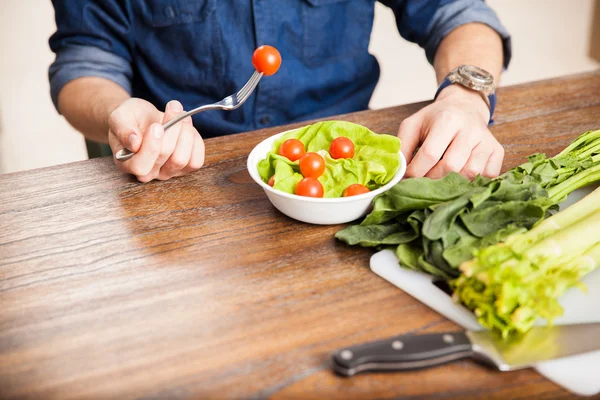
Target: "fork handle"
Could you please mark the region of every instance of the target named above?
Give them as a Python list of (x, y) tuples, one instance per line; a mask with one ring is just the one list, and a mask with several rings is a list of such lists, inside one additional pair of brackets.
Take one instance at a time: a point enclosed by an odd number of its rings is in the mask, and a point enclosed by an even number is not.
[(162, 125), (165, 131), (177, 123), (189, 116), (191, 116), (203, 111), (222, 109), (222, 106), (215, 104), (211, 104), (207, 105), (201, 106), (187, 112), (178, 115), (174, 118)]
[[(170, 128), (174, 125), (187, 117), (203, 111), (222, 109), (222, 106), (214, 104), (207, 105), (201, 106), (187, 112), (178, 115), (174, 118), (162, 125), (165, 131)], [(119, 161), (125, 161), (130, 159), (135, 153), (125, 148), (124, 148), (115, 154), (115, 158)]]

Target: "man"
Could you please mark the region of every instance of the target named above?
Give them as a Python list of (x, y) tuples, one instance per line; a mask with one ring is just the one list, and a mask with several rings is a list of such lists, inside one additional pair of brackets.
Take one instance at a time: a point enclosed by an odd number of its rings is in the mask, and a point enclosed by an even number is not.
[[(59, 112), (88, 139), (109, 144), (114, 154), (124, 147), (137, 153), (129, 160), (116, 163), (122, 171), (133, 174), (142, 182), (184, 175), (199, 169), (204, 161), (203, 137), (211, 137), (366, 109), (379, 76), (378, 62), (367, 51), (373, 22), (374, 0), (53, 0), (58, 31), (50, 38), (50, 46), (57, 56), (49, 71), (52, 98)], [(406, 176), (438, 178), (454, 170), (470, 178), (479, 173), (491, 177), (499, 174), (505, 152), (488, 129), (495, 100), (491, 84), (477, 90), (468, 89), (482, 76), (498, 82), (502, 68), (508, 65), (510, 57), (510, 38), (492, 10), (482, 0), (379, 0), (394, 11), (401, 36), (424, 47), (428, 59), (434, 66), (440, 89), (434, 102), (401, 123), (398, 134), (403, 143), (403, 152), (409, 162)], [(187, 109), (215, 102), (239, 90), (253, 72), (251, 60), (254, 49), (263, 44), (272, 45), (280, 51), (283, 61), (278, 73), (262, 80), (255, 92), (241, 108), (231, 112), (212, 111), (198, 114), (166, 131), (160, 125)], [(456, 84), (457, 72), (449, 73), (461, 65), (467, 65), (466, 71), (477, 71)]]

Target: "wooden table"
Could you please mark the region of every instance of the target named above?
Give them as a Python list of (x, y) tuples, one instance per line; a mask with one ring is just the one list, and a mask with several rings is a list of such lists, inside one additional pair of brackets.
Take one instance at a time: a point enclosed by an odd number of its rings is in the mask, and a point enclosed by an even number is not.
[[(470, 398), (565, 397), (569, 394), (531, 370), (501, 374), (469, 361), (418, 372), (364, 375), (346, 379), (335, 376), (328, 367), (329, 353), (340, 347), (409, 332), (418, 333), (458, 329), (455, 325), (372, 273), (367, 266), (372, 250), (346, 247), (332, 238), (340, 226), (311, 226), (288, 219), (273, 208), (260, 187), (253, 183), (246, 171), (246, 156), (256, 143), (285, 128), (273, 128), (206, 141), (207, 164), (200, 172), (184, 178), (141, 184), (119, 172), (109, 157), (0, 176), (0, 398), (68, 399), (73, 398), (334, 398), (449, 397)], [(581, 132), (600, 126), (600, 72), (502, 88), (493, 132), (506, 147), (505, 169), (514, 166), (532, 152), (556, 153)], [(428, 103), (421, 103), (374, 111), (367, 111), (338, 117), (367, 126), (377, 132), (395, 133), (400, 121)]]

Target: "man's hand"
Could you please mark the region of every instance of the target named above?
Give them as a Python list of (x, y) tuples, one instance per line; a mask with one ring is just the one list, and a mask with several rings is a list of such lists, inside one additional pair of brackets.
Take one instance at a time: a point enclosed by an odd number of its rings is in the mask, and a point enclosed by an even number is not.
[[(452, 172), (458, 172), (471, 180), (479, 174), (488, 177), (495, 177), (500, 174), (505, 151), (488, 129), (489, 109), (480, 94), (458, 85), (452, 85), (442, 91), (436, 101), (403, 121), (400, 126), (398, 135), (402, 142), (402, 151), (409, 164), (406, 171), (406, 177), (420, 177), (425, 176), (436, 179)], [(419, 145), (419, 150), (413, 155)]]
[(132, 158), (123, 162), (114, 160), (121, 171), (135, 175), (140, 182), (148, 182), (154, 179), (166, 180), (172, 177), (185, 175), (200, 169), (204, 162), (204, 144), (202, 138), (192, 124), (190, 116), (164, 132), (162, 125), (184, 111), (182, 105), (177, 101), (172, 101), (167, 104), (165, 112), (161, 112), (150, 103), (144, 100), (136, 98), (132, 98), (125, 101), (110, 114), (109, 121), (109, 144), (114, 154), (121, 149), (126, 148), (136, 153)]

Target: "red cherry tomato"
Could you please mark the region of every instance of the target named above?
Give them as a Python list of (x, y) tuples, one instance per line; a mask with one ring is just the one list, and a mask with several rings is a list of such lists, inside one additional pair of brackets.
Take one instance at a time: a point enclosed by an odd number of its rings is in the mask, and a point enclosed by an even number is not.
[(278, 70), (281, 64), (281, 56), (277, 49), (271, 46), (264, 45), (257, 48), (254, 53), (252, 59), (253, 65), (258, 72), (262, 72), (264, 75), (269, 76), (275, 74)]
[(343, 193), (343, 197), (347, 197), (366, 193), (371, 192), (368, 188), (361, 184), (352, 184), (345, 189)]
[(299, 163), (301, 174), (305, 177), (317, 178), (323, 174), (325, 170), (325, 162), (323, 158), (319, 154), (312, 152), (308, 152), (300, 159)]
[(354, 155), (354, 143), (349, 138), (340, 136), (333, 140), (330, 146), (330, 153), (331, 157), (335, 159), (346, 158), (352, 158)]
[(274, 181), (274, 176), (275, 175), (271, 176), (268, 182), (268, 185), (272, 187), (273, 187), (275, 182)]
[(296, 139), (288, 139), (280, 146), (279, 151), (279, 155), (286, 157), (291, 161), (295, 161), (301, 158), (305, 153), (305, 149), (304, 144), (300, 141)]
[(324, 190), (322, 185), (317, 179), (308, 177), (301, 180), (297, 185), (295, 189), (295, 194), (302, 196), (311, 197), (322, 198), (324, 194)]

